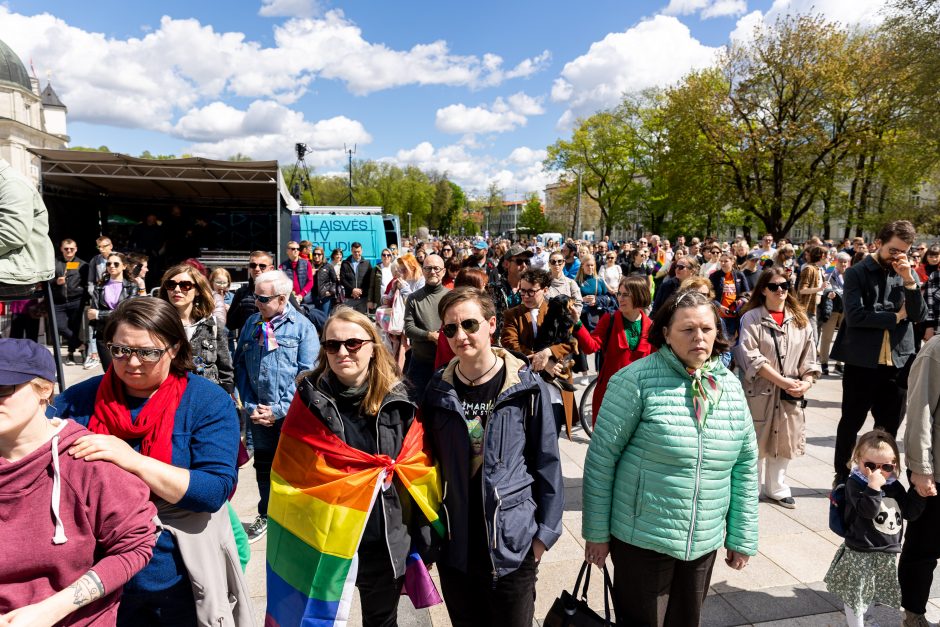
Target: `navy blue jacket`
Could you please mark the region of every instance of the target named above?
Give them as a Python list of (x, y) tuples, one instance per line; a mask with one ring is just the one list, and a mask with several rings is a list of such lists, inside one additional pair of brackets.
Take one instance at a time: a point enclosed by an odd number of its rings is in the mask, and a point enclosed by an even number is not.
[[(494, 348), (495, 353), (506, 361), (506, 380), (484, 432), (483, 496), (486, 531), (495, 576), (502, 577), (518, 569), (536, 537), (549, 549), (561, 536), (564, 502), (564, 490), (557, 439), (557, 429), (546, 385), (524, 362), (502, 349)], [(470, 531), (468, 521), (470, 473), (470, 445), (463, 407), (452, 384), (456, 361), (437, 372), (432, 379), (422, 407), (422, 415), (431, 434), (434, 457), (440, 461), (444, 480), (444, 505), (449, 538), (442, 552), (441, 561), (451, 567), (467, 572)]]

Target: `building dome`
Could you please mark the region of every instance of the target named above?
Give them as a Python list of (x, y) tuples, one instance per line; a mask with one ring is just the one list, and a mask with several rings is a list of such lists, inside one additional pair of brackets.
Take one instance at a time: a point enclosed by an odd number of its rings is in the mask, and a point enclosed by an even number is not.
[(32, 90), (31, 82), (25, 67), (19, 57), (2, 41), (0, 41), (0, 84), (10, 84), (24, 89), (28, 91)]

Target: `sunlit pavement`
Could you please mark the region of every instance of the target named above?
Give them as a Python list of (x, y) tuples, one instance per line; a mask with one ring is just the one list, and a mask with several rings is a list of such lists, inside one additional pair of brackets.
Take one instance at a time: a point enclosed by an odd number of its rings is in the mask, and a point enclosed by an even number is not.
[[(760, 503), (759, 552), (742, 572), (729, 569), (720, 556), (716, 561), (702, 624), (708, 626), (752, 625), (813, 627), (845, 625), (840, 603), (826, 592), (822, 580), (841, 539), (828, 530), (828, 495), (833, 473), (831, 465), (841, 397), (841, 380), (838, 375), (822, 378), (807, 396), (812, 400), (806, 410), (807, 434), (806, 456), (791, 462), (788, 475), (797, 507), (791, 511), (766, 503)], [(583, 559), (583, 541), (580, 534), (583, 464), (589, 440), (579, 428), (574, 429), (571, 441), (560, 439), (566, 499), (563, 536), (543, 558), (538, 579), (535, 617), (539, 625), (560, 590), (571, 589)], [(259, 625), (263, 623), (265, 596), (265, 544), (263, 540), (252, 545), (252, 556), (246, 574)], [(252, 520), (256, 512), (258, 495), (253, 469), (250, 464), (239, 472), (240, 483), (233, 504), (244, 523)], [(443, 605), (427, 610), (415, 610), (404, 596), (399, 608), (399, 625), (444, 627), (451, 625)], [(899, 612), (890, 608), (875, 607), (871, 619), (882, 627), (900, 626)], [(940, 620), (940, 569), (935, 575), (928, 615), (932, 623)], [(66, 378), (70, 385), (102, 372), (99, 368), (86, 372), (79, 366), (66, 366)], [(596, 580), (588, 595), (595, 609), (603, 607), (602, 591)], [(358, 599), (354, 601), (350, 625), (360, 625)], [(589, 380), (585, 377), (578, 380), (580, 392)], [(870, 418), (863, 429), (873, 427)]]

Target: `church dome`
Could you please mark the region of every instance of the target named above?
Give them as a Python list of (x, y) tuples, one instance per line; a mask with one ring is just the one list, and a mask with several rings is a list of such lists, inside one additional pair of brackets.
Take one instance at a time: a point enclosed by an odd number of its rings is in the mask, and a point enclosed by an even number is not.
[(2, 41), (0, 41), (0, 84), (11, 84), (24, 89), (28, 91), (32, 90), (31, 82), (25, 67), (19, 57)]

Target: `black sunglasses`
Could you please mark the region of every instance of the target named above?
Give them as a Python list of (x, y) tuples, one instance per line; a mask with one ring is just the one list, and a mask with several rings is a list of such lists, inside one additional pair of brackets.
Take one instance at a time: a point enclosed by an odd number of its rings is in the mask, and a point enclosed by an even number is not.
[(287, 250), (292, 251), (298, 251), (301, 249), (298, 247), (288, 247)]
[(252, 270), (257, 268), (262, 270), (262, 271), (269, 267), (269, 265), (267, 264), (261, 264), (252, 262), (248, 264), (248, 266)]
[(513, 262), (518, 266), (529, 265), (530, 263), (529, 259), (523, 258), (516, 258), (518, 259), (513, 259)]
[(188, 292), (195, 287), (195, 283), (187, 280), (182, 281), (166, 280), (163, 284), (164, 289), (168, 292), (172, 292), (178, 287), (184, 293)]
[(873, 462), (867, 461), (863, 463), (864, 467), (873, 472), (880, 468), (883, 471), (887, 473), (893, 473), (895, 469), (895, 464), (890, 463), (877, 464)]
[(345, 346), (348, 353), (355, 353), (359, 351), (365, 343), (374, 341), (370, 339), (351, 338), (344, 340), (326, 340), (321, 343), (326, 352), (330, 354), (337, 354), (341, 346)]
[(272, 300), (278, 298), (279, 295), (265, 296), (257, 294), (253, 294), (254, 300), (255, 300), (263, 304), (267, 304)]
[(789, 291), (790, 287), (789, 283), (782, 282), (780, 283), (768, 283), (765, 288), (772, 292), (781, 291)]
[(542, 291), (542, 289), (521, 289), (520, 287), (519, 292), (522, 296), (528, 297), (532, 297)]
[(6, 398), (13, 395), (16, 391), (18, 384), (12, 385), (0, 385), (0, 398)]
[(458, 327), (463, 329), (467, 334), (475, 333), (480, 329), (481, 321), (473, 319), (464, 319), (459, 324), (453, 323), (443, 325), (442, 330), (445, 336), (449, 338), (455, 337), (458, 331)]
[(564, 265), (566, 261), (562, 260), (556, 260), (558, 259), (548, 262), (552, 265)]

